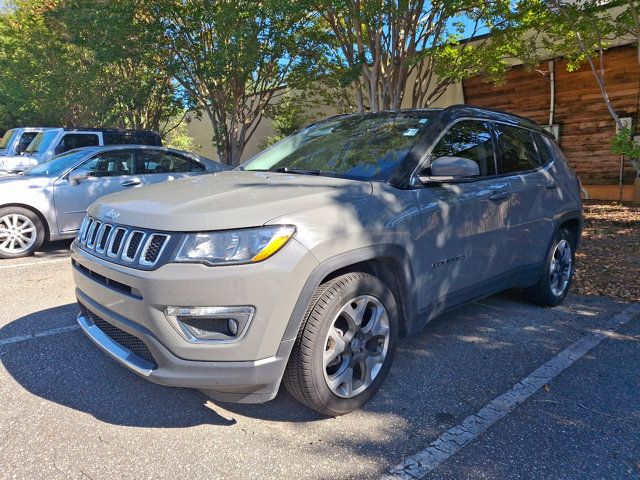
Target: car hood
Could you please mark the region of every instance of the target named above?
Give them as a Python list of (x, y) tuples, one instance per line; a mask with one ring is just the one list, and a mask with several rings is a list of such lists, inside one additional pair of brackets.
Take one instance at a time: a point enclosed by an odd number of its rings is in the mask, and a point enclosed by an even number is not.
[(25, 203), (34, 189), (40, 189), (51, 185), (52, 180), (48, 177), (34, 177), (19, 175), (0, 175), (0, 205), (12, 202)]
[(180, 180), (127, 191), (103, 197), (90, 207), (89, 212), (92, 216), (125, 225), (168, 231), (198, 231), (217, 230), (259, 226), (285, 214), (333, 203), (338, 205), (368, 197), (372, 192), (372, 184), (368, 182), (328, 177), (261, 172), (230, 171)]

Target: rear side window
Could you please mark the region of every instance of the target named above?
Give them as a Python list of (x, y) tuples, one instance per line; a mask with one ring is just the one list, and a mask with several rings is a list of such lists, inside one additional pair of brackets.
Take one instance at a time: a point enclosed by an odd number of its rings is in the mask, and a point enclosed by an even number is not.
[(554, 149), (553, 142), (545, 136), (538, 134), (534, 134), (534, 138), (535, 138), (540, 161), (543, 166), (546, 165), (552, 161), (554, 157)]
[(185, 173), (198, 172), (204, 172), (206, 167), (198, 162), (179, 156), (167, 153), (157, 152), (142, 152), (139, 156), (140, 160), (136, 173), (143, 174)]
[(496, 174), (494, 150), (490, 124), (480, 121), (465, 120), (455, 123), (439, 141), (433, 151), (431, 156), (432, 160), (443, 156), (460, 157), (472, 160), (478, 164), (481, 176), (490, 176)]
[(90, 146), (99, 146), (99, 137), (95, 134), (79, 134), (69, 133), (64, 135), (60, 142), (58, 146), (61, 152), (65, 152), (73, 149), (78, 148)]
[(502, 174), (518, 173), (533, 170), (541, 166), (533, 135), (533, 133), (526, 129), (500, 124), (495, 124), (498, 152), (498, 165)]
[(152, 132), (104, 132), (103, 135), (105, 145), (126, 145), (133, 144), (138, 145), (161, 146), (160, 136)]

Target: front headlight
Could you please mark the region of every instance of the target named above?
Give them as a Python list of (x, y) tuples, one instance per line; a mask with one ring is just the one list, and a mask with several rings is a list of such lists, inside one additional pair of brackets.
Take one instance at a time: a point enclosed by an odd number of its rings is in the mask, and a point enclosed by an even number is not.
[(201, 233), (186, 234), (174, 259), (175, 262), (203, 263), (210, 265), (224, 265), (260, 262), (270, 257), (283, 247), (295, 232), (295, 227), (287, 225), (280, 226), (268, 226), (257, 228)]

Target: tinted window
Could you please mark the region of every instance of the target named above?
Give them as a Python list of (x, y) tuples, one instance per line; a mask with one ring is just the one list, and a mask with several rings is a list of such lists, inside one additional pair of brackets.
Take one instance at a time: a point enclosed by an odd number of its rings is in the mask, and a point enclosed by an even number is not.
[(310, 170), (320, 174), (366, 180), (388, 180), (410, 151), (415, 146), (433, 114), (432, 112), (387, 112), (378, 114), (356, 115), (331, 119), (312, 126), (283, 140), (253, 158), (241, 166), (246, 170), (276, 171), (284, 169)]
[(19, 149), (20, 151), (24, 151), (38, 134), (38, 132), (24, 132), (21, 137), (19, 143)]
[(540, 162), (534, 141), (532, 132), (526, 129), (499, 124), (495, 125), (498, 149), (498, 164), (500, 167), (500, 172), (504, 174), (522, 172), (532, 170), (540, 167)]
[(541, 134), (533, 133), (534, 137), (536, 141), (537, 150), (539, 155), (540, 161), (542, 165), (546, 165), (553, 160), (553, 151), (552, 146), (549, 139), (545, 138)]
[(160, 136), (152, 132), (103, 132), (103, 137), (105, 145), (118, 145), (129, 144), (144, 145), (157, 146), (161, 145)]
[(97, 155), (86, 162), (75, 170), (77, 172), (88, 172), (91, 177), (109, 177), (131, 175), (133, 168), (134, 154), (130, 152), (106, 152)]
[(181, 173), (200, 172), (206, 171), (204, 165), (190, 159), (172, 154), (160, 152), (139, 152), (139, 167), (136, 173), (146, 174)]
[(65, 152), (77, 148), (85, 147), (90, 146), (99, 146), (99, 137), (95, 134), (79, 134), (69, 133), (65, 134), (58, 145), (62, 152)]
[(490, 125), (485, 122), (475, 121), (461, 121), (451, 126), (447, 133), (443, 136), (434, 149), (432, 153), (432, 160), (442, 156), (460, 157), (472, 160), (478, 164), (481, 176), (496, 175), (493, 143)]

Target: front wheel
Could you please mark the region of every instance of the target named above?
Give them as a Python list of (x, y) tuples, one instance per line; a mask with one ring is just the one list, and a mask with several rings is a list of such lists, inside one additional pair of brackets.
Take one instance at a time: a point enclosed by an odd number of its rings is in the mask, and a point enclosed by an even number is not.
[(32, 255), (42, 244), (45, 238), (44, 226), (37, 215), (31, 211), (23, 208), (15, 207), (7, 207), (0, 209), (0, 258), (5, 259), (14, 258), (18, 258)]
[(566, 229), (561, 229), (556, 234), (546, 258), (543, 274), (538, 283), (525, 291), (526, 298), (533, 303), (543, 306), (552, 307), (559, 305), (565, 298), (569, 290), (573, 277), (575, 258), (574, 244), (572, 235)]
[(389, 371), (396, 348), (398, 330), (397, 307), (392, 293), (377, 277), (364, 273), (348, 273), (327, 282), (319, 287), (312, 298), (296, 341), (283, 379), (286, 387), (297, 400), (324, 415), (337, 416), (350, 412), (362, 406), (377, 392)]

